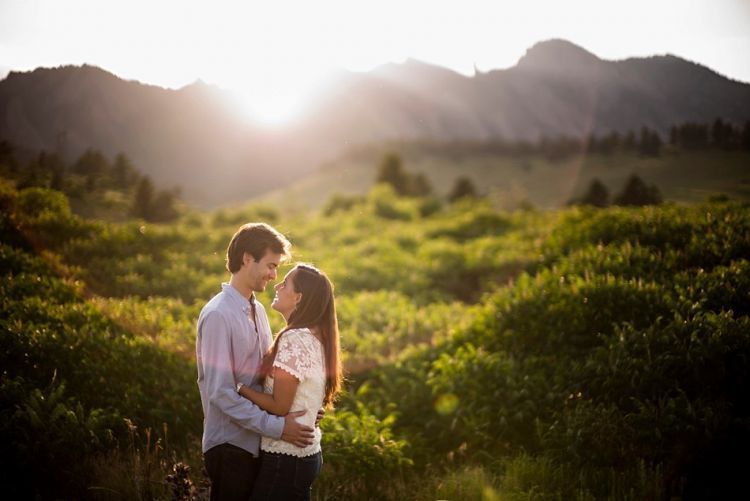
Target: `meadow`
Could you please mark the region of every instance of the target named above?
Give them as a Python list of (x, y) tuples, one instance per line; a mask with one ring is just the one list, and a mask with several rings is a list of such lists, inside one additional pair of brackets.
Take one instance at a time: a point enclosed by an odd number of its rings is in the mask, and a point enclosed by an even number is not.
[(259, 197), (258, 202), (276, 206), (282, 203), (303, 211), (322, 208), (333, 194), (362, 195), (369, 191), (380, 158), (389, 151), (396, 152), (403, 160), (404, 168), (413, 173), (422, 173), (428, 176), (435, 193), (444, 196), (450, 192), (457, 175), (467, 176), (497, 207), (507, 210), (515, 210), (529, 204), (539, 208), (554, 209), (583, 194), (593, 179), (598, 179), (613, 193), (621, 191), (628, 177), (634, 174), (659, 187), (666, 199), (682, 203), (698, 203), (713, 195), (723, 194), (742, 199), (750, 198), (750, 181), (747, 151), (712, 148), (686, 149), (666, 144), (659, 155), (642, 155), (635, 151), (620, 148), (606, 153), (576, 149), (554, 157), (537, 145), (520, 152), (493, 151), (491, 143), (480, 143), (474, 147), (441, 143), (404, 143), (374, 145), (353, 150), (328, 162), (312, 173), (283, 188)]
[[(726, 497), (744, 485), (750, 434), (750, 403), (745, 386), (750, 377), (750, 203), (719, 196), (698, 203), (632, 207), (503, 210), (493, 199), (469, 198), (450, 204), (432, 197), (400, 197), (386, 184), (320, 212), (283, 211), (283, 206), (257, 204), (205, 213), (187, 210), (173, 223), (151, 223), (136, 219), (114, 221), (77, 215), (61, 191), (0, 183), (0, 261), (3, 278), (0, 284), (0, 473), (4, 493), (11, 498), (199, 499), (207, 493), (200, 455), (201, 412), (194, 361), (195, 321), (202, 306), (228, 277), (224, 267), (225, 246), (240, 223), (265, 220), (287, 235), (294, 245), (294, 261), (310, 261), (328, 273), (335, 285), (347, 377), (346, 392), (322, 422), (325, 466), (314, 488), (315, 499), (689, 499)], [(281, 328), (281, 316), (272, 315), (272, 328)], [(260, 299), (269, 305), (270, 289)]]

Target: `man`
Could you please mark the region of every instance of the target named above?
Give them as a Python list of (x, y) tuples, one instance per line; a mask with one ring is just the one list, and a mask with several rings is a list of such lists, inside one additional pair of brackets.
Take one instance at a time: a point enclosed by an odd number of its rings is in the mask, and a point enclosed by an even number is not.
[(260, 435), (279, 438), (302, 447), (312, 444), (313, 430), (296, 422), (295, 418), (307, 411), (289, 413), (285, 418), (269, 414), (238, 394), (236, 389), (240, 383), (258, 388), (256, 377), (263, 355), (271, 345), (272, 336), (265, 308), (254, 298), (254, 292), (262, 292), (269, 282), (276, 279), (278, 267), (283, 260), (288, 259), (290, 244), (286, 238), (268, 225), (261, 223), (243, 225), (234, 235), (228, 247), (226, 268), (232, 274), (230, 282), (222, 284), (222, 291), (209, 301), (200, 313), (197, 329), (196, 352), (199, 386), (204, 415), (202, 447), (206, 467), (211, 483), (211, 500), (249, 500), (258, 469)]

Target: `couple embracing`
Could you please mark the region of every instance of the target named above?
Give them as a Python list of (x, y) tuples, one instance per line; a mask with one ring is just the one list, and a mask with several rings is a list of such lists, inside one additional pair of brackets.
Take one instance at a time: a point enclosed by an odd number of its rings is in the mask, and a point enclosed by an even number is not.
[(206, 469), (211, 482), (211, 500), (264, 500), (309, 499), (312, 484), (322, 465), (321, 432), (317, 425), (324, 408), (331, 405), (342, 385), (338, 330), (332, 283), (322, 272), (310, 265), (298, 264), (276, 286), (272, 308), (282, 314), (287, 324), (273, 340), (265, 308), (255, 299), (255, 293), (263, 291), (268, 283), (276, 280), (278, 266), (290, 256), (290, 244), (284, 236), (266, 224), (253, 223), (242, 226), (234, 235), (227, 249), (227, 269), (231, 274), (230, 282), (222, 284), (222, 290), (205, 305), (198, 320), (196, 346), (198, 381), (204, 415), (202, 447)]

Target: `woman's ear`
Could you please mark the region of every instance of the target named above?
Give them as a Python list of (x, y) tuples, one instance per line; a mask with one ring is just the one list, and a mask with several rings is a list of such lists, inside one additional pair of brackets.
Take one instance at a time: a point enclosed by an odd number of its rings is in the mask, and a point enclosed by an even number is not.
[(302, 293), (297, 292), (296, 295), (295, 306), (299, 304), (302, 298)]

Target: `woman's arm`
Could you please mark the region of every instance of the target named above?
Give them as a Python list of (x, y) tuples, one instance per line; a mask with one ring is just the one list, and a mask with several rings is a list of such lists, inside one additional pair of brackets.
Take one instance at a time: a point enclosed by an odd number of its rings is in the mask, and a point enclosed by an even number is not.
[(278, 367), (274, 367), (274, 381), (273, 394), (267, 394), (253, 389), (244, 385), (239, 390), (240, 395), (250, 400), (264, 410), (272, 414), (283, 416), (287, 414), (291, 407), (299, 382), (296, 377), (284, 370)]

